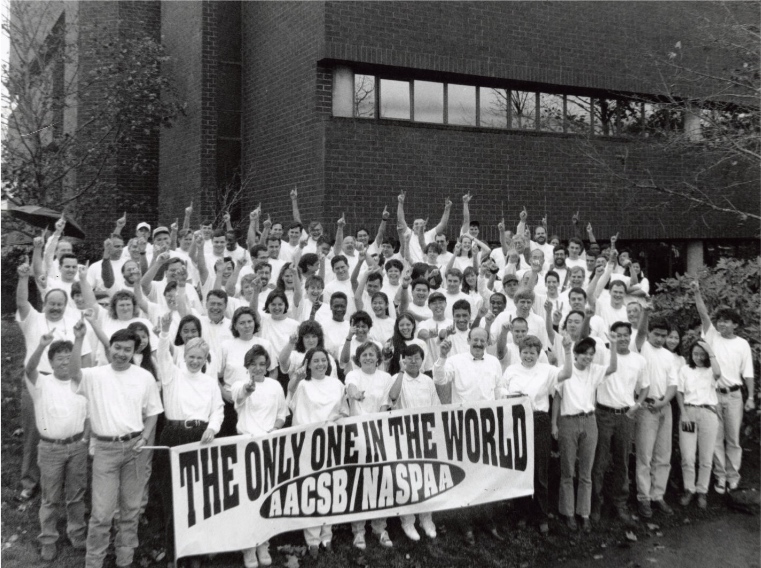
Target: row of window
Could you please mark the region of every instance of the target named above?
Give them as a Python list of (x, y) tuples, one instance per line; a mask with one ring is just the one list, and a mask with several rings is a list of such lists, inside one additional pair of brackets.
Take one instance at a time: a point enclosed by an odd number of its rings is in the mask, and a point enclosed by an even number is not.
[[(354, 117), (369, 119), (380, 118), (438, 124), (565, 133), (592, 134), (600, 136), (659, 136), (684, 129), (684, 113), (674, 106), (631, 99), (590, 97), (417, 80), (398, 80), (363, 74), (354, 74)], [(709, 121), (702, 121), (704, 130), (709, 129)]]

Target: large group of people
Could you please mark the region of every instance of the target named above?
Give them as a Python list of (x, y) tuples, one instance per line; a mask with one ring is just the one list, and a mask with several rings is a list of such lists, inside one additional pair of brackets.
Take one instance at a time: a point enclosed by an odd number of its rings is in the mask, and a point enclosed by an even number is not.
[[(602, 246), (576, 213), (572, 220), (579, 233), (565, 242), (548, 232), (546, 216), (530, 231), (525, 207), (513, 232), (502, 219), (498, 226), (500, 241), (493, 249), (480, 239), (480, 223), (470, 220), (470, 192), (462, 197), (463, 218), (451, 247), (448, 238), (452, 202), (446, 198), (440, 222), (430, 230), (422, 217), (407, 224), (404, 191), (397, 197), (395, 231), (387, 227), (392, 215), (384, 208), (376, 231), (361, 227), (351, 236), (342, 215), (331, 241), (319, 221), (302, 224), (296, 189), (290, 192), (293, 219), (286, 224), (252, 210), (243, 247), (227, 213), (220, 228), (205, 220), (194, 230), (191, 203), (182, 222), (154, 228), (142, 220), (131, 238), (122, 237), (128, 218), (122, 216), (104, 242), (102, 258), (92, 263), (75, 255), (61, 218), (49, 239), (35, 238), (32, 256), (18, 267), (17, 318), (26, 340), (25, 383), (22, 417), (25, 434), (21, 500), (40, 492), (41, 558), (51, 562), (58, 553), (57, 521), (65, 505), (68, 538), (74, 548), (86, 550), (86, 568), (102, 567), (114, 525), (116, 566), (130, 566), (138, 543), (138, 525), (148, 500), (149, 479), (161, 488), (168, 557), (173, 551), (171, 480), (167, 452), (143, 450), (144, 446), (207, 443), (220, 436), (259, 436), (284, 428), (391, 410), (483, 401), (526, 395), (534, 421), (534, 494), (518, 504), (543, 535), (549, 531), (549, 463), (554, 437), (560, 450), (560, 482), (557, 508), (569, 530), (590, 532), (606, 510), (630, 525), (628, 462), (633, 440), (636, 448), (637, 513), (641, 518), (674, 513), (664, 499), (671, 467), (672, 399), (677, 399), (684, 489), (680, 505), (705, 508), (712, 470), (717, 494), (738, 488), (742, 454), (738, 439), (744, 409), (753, 408), (753, 368), (749, 344), (736, 334), (742, 318), (727, 308), (710, 317), (695, 280), (692, 289), (702, 322), (702, 340), (683, 346), (681, 330), (651, 312), (650, 285), (637, 256), (619, 246), (617, 234)], [(462, 525), (466, 542), (473, 545), (476, 524), (500, 539), (492, 504), (464, 510)], [(303, 531), (311, 556), (331, 548), (332, 530), (327, 523)], [(241, 552), (246, 568), (272, 564), (267, 542)], [(393, 547), (385, 519), (373, 519), (370, 528), (380, 547)], [(415, 515), (403, 515), (400, 524), (407, 538), (420, 541)], [(418, 527), (429, 539), (438, 536), (432, 514), (422, 513)], [(365, 522), (352, 523), (354, 547), (367, 547)], [(84, 500), (88, 479), (88, 452), (91, 456), (92, 508), (86, 523)], [(29, 286), (37, 286), (42, 296), (41, 312), (29, 302)], [(751, 395), (743, 403), (743, 381)]]

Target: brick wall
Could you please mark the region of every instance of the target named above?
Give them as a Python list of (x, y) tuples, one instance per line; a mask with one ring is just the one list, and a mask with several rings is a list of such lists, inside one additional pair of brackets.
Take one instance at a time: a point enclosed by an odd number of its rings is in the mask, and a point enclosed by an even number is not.
[[(651, 2), (326, 2), (324, 58), (522, 81), (636, 92), (662, 92), (662, 81), (641, 54), (650, 50), (662, 56), (673, 50), (676, 42), (705, 41), (694, 36), (700, 17), (723, 21), (729, 10), (743, 13), (738, 21), (757, 22), (757, 8), (751, 3)], [(704, 64), (712, 55), (706, 52), (698, 64)]]
[[(701, 238), (732, 236), (753, 237), (754, 226), (737, 227), (736, 217), (710, 215), (705, 209), (688, 211), (685, 203), (649, 191), (641, 193), (620, 189), (620, 184), (604, 175), (580, 155), (580, 139), (572, 136), (537, 133), (520, 133), (334, 118), (327, 122), (325, 132), (325, 185), (324, 218), (332, 222), (344, 211), (347, 216), (348, 229), (354, 231), (361, 223), (376, 227), (384, 205), (395, 211), (397, 195), (402, 188), (408, 191), (405, 208), (408, 222), (417, 217), (429, 217), (429, 227), (439, 221), (447, 195), (454, 201), (448, 233), (454, 238), (462, 221), (461, 196), (469, 190), (475, 196), (470, 204), (471, 219), (480, 221), (487, 239), (498, 240), (496, 225), (504, 212), (508, 226), (515, 225), (522, 206), (528, 207), (532, 223), (537, 223), (545, 209), (549, 216), (550, 230), (566, 238), (572, 235), (571, 214), (580, 209), (583, 220), (592, 222), (597, 238), (605, 239), (619, 231), (624, 239)], [(597, 149), (604, 155), (625, 156), (629, 169), (644, 180), (651, 175), (658, 182), (675, 182), (695, 165), (687, 162), (675, 164), (653, 155), (648, 145), (615, 140), (597, 142)], [(736, 204), (757, 209), (757, 197), (746, 192)]]
[(254, 190), (246, 194), (244, 207), (249, 209), (261, 201), (266, 212), (281, 220), (290, 220), (290, 201), (287, 196), (294, 185), (298, 186), (304, 220), (320, 216), (323, 194), (323, 143), (319, 116), (315, 112), (319, 105), (325, 105), (324, 76), (318, 86), (316, 62), (321, 47), (323, 23), (323, 4), (319, 2), (244, 2), (242, 6), (243, 135), (242, 165), (244, 177), (248, 177)]

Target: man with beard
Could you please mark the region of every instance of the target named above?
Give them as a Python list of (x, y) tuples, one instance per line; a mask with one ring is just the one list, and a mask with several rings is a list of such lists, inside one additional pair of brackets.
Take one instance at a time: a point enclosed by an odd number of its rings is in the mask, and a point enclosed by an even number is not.
[[(552, 257), (554, 252), (554, 246), (547, 241), (547, 217), (546, 216), (541, 220), (541, 224), (536, 227), (534, 231), (534, 239), (530, 241), (530, 250), (540, 250), (544, 253), (544, 257), (548, 259)], [(525, 235), (527, 215), (528, 216), (527, 210), (525, 206), (520, 214), (520, 221), (516, 229), (516, 235)]]
[[(565, 289), (567, 281), (570, 277), (568, 273), (568, 267), (566, 266), (567, 250), (564, 246), (560, 245), (554, 247), (552, 254), (552, 271), (557, 272), (560, 282), (560, 287), (561, 291)], [(583, 270), (581, 280), (577, 285), (583, 285)]]

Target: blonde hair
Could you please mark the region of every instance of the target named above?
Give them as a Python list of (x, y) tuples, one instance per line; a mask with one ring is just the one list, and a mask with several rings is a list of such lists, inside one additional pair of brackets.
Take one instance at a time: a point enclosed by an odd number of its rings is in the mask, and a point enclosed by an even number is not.
[(185, 354), (194, 349), (199, 349), (204, 352), (205, 359), (209, 354), (210, 348), (207, 342), (203, 339), (199, 337), (195, 337), (186, 342), (184, 350)]

